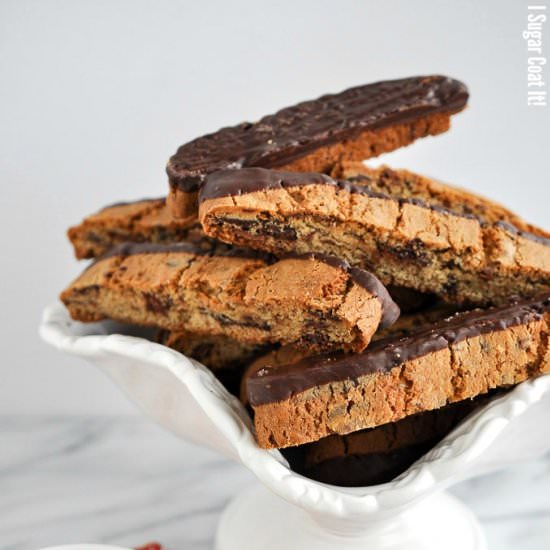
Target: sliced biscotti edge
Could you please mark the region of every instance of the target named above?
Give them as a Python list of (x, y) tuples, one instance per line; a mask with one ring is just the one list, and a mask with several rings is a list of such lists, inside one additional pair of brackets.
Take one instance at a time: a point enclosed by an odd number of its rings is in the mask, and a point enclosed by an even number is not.
[(458, 214), (476, 217), (486, 224), (493, 224), (497, 222), (504, 222), (513, 226), (520, 231), (531, 233), (538, 236), (549, 238), (550, 234), (546, 231), (529, 223), (507, 208), (487, 198), (462, 188), (422, 175), (403, 169), (393, 169), (386, 165), (374, 168), (366, 165), (361, 162), (342, 162), (335, 166), (330, 175), (336, 179), (350, 180), (368, 187), (373, 191), (391, 196), (400, 199), (417, 199), (433, 206), (438, 206)]
[(68, 229), (67, 234), (69, 239), (73, 246), (75, 255), (79, 259), (85, 259), (98, 257), (114, 246), (126, 242), (142, 242), (163, 243), (178, 242), (184, 240), (204, 238), (195, 216), (185, 219), (173, 219), (166, 206), (165, 198), (158, 199), (144, 199), (136, 201), (114, 204), (103, 208), (97, 212), (88, 216), (80, 223)]

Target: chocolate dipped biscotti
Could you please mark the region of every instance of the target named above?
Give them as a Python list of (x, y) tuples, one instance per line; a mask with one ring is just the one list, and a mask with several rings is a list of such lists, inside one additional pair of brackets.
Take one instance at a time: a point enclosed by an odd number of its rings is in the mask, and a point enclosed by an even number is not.
[(197, 212), (197, 195), (207, 175), (219, 170), (256, 166), (293, 171), (330, 171), (337, 162), (344, 160), (364, 160), (409, 144), (419, 138), (444, 132), (450, 127), (450, 116), (465, 108), (469, 95), (463, 83), (444, 76), (432, 75), (380, 82), (352, 88), (337, 94), (327, 95), (283, 109), (254, 123), (246, 122), (198, 138), (180, 147), (167, 166), (170, 188), (168, 200), (172, 213), (177, 218), (187, 218)]
[(358, 166), (346, 167), (348, 179), (335, 179), (325, 174), (284, 172), (255, 168), (221, 171), (209, 176), (201, 191), (199, 219), (207, 236), (230, 243), (277, 254), (319, 252), (339, 256), (353, 265), (372, 271), (384, 284), (404, 287), (436, 295), (452, 303), (482, 305), (504, 303), (511, 295), (532, 296), (550, 289), (550, 239), (547, 233), (528, 224), (504, 208), (478, 196), (405, 171), (394, 171), (386, 167), (377, 170)]
[(280, 448), (312, 442), (332, 434), (344, 434), (397, 421), (410, 415), (441, 408), (446, 405), (487, 393), (493, 389), (511, 386), (527, 379), (550, 371), (550, 294), (537, 298), (513, 302), (501, 307), (460, 313), (429, 326), (412, 330), (405, 337), (400, 334), (374, 341), (362, 354), (334, 353), (307, 357), (285, 362), (276, 359), (285, 355), (279, 350), (264, 358), (262, 367), (247, 379), (247, 397), (254, 411), (256, 434), (259, 445), (265, 448)]
[(344, 262), (322, 255), (305, 255), (278, 260), (224, 249), (219, 253), (186, 243), (164, 246), (145, 243), (120, 245), (93, 263), (60, 296), (74, 319), (87, 322), (108, 318), (133, 324), (152, 326), (168, 330), (185, 330), (201, 334), (224, 335), (242, 342), (257, 344), (272, 343), (293, 343), (315, 349), (340, 348), (357, 351), (365, 348), (377, 328), (389, 325), (398, 317), (399, 311), (386, 290), (376, 278), (366, 271), (351, 267)]

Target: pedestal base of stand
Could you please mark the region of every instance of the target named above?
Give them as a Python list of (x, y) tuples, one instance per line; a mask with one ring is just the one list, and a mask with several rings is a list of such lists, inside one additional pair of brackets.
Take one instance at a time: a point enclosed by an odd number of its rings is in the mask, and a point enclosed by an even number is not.
[(223, 514), (217, 532), (215, 550), (340, 550), (344, 547), (348, 550), (442, 550), (486, 550), (487, 546), (478, 521), (469, 509), (457, 499), (446, 493), (439, 493), (420, 502), (401, 514), (396, 514), (383, 520), (353, 524), (349, 523), (350, 529), (341, 526), (335, 531), (333, 523), (329, 531), (322, 523), (322, 515), (315, 521), (303, 511), (273, 494), (261, 486), (254, 486), (233, 499)]

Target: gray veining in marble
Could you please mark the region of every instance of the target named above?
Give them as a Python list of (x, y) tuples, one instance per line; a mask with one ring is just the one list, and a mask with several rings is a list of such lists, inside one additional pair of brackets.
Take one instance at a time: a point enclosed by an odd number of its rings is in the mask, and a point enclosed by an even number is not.
[[(5, 550), (31, 550), (43, 546), (85, 541), (135, 546), (153, 540), (161, 542), (170, 550), (201, 550), (211, 548), (216, 524), (220, 513), (231, 496), (253, 481), (252, 475), (243, 468), (207, 451), (185, 443), (166, 433), (145, 419), (124, 417), (91, 419), (73, 417), (43, 418), (31, 417), (0, 417), (0, 549)], [(491, 550), (545, 550), (550, 548), (550, 455), (515, 467), (507, 471), (468, 481), (454, 488), (453, 492), (467, 503), (480, 518), (488, 537)]]

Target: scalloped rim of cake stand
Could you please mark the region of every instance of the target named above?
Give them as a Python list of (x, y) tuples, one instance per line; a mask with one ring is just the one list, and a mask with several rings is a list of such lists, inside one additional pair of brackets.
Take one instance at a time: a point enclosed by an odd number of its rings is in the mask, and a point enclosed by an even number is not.
[(370, 487), (350, 488), (338, 487), (316, 482), (292, 471), (279, 451), (262, 449), (256, 444), (248, 414), (238, 400), (226, 392), (209, 369), (197, 362), (165, 346), (139, 337), (108, 333), (104, 323), (84, 324), (71, 320), (63, 304), (57, 303), (45, 308), (40, 329), (40, 336), (48, 343), (61, 350), (100, 364), (102, 357), (115, 355), (145, 362), (167, 370), (183, 384), (234, 449), (240, 461), (258, 477), (261, 482), (281, 497), (307, 510), (340, 518), (347, 518), (395, 511), (467, 477), (467, 470), (497, 437), (511, 420), (521, 415), (550, 389), (550, 374), (520, 384), (507, 394), (494, 400), (466, 420), (439, 444), (396, 479), (388, 483)]

